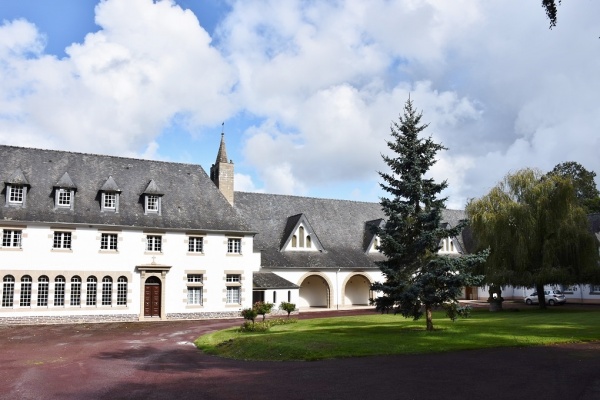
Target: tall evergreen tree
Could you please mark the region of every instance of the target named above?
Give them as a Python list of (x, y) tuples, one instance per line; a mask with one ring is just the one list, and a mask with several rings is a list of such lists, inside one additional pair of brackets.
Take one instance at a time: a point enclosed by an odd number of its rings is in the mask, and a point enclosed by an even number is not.
[(484, 266), (485, 281), (499, 285), (536, 287), (541, 308), (545, 308), (544, 295), (544, 284), (597, 283), (600, 279), (600, 269), (598, 265), (598, 244), (589, 227), (585, 210), (579, 203), (571, 179), (557, 175), (543, 175), (538, 170), (524, 169), (507, 176), (485, 196), (470, 201), (466, 208), (473, 234), (481, 248), (490, 248), (490, 255)]
[(404, 107), (404, 113), (391, 127), (392, 140), (386, 143), (395, 156), (382, 156), (391, 171), (379, 173), (384, 182), (379, 185), (392, 196), (381, 200), (381, 205), (386, 217), (385, 225), (375, 230), (381, 239), (379, 249), (387, 258), (379, 264), (386, 282), (374, 284), (372, 289), (383, 292), (384, 296), (374, 300), (379, 309), (393, 304), (395, 311), (417, 320), (425, 313), (427, 330), (433, 330), (432, 308), (450, 302), (455, 304), (463, 286), (473, 284), (475, 278), (470, 273), (474, 265), (482, 261), (481, 255), (453, 258), (438, 255), (441, 239), (458, 235), (465, 224), (450, 228), (442, 226), (441, 220), (446, 198), (439, 198), (440, 194), (447, 186), (447, 182), (438, 183), (424, 175), (436, 161), (436, 153), (446, 148), (429, 138), (423, 139), (418, 136), (429, 125), (421, 123), (422, 114), (417, 112), (409, 98)]

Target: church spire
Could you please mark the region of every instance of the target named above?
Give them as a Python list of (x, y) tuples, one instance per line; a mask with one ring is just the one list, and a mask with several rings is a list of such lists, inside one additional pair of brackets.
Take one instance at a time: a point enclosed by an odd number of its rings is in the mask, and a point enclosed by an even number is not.
[[(215, 163), (210, 167), (210, 177), (213, 182), (219, 189), (230, 204), (233, 205), (234, 199), (234, 167), (233, 162), (228, 160), (227, 155), (223, 128), (222, 128), (220, 144)], [(224, 122), (222, 126), (224, 127)]]

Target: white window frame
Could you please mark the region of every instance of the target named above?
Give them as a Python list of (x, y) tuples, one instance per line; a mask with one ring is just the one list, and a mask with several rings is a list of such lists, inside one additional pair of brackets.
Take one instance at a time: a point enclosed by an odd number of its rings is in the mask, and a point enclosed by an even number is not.
[(128, 281), (128, 279), (124, 276), (120, 276), (117, 280), (117, 305), (120, 306), (126, 306), (127, 304)]
[(188, 252), (191, 253), (203, 253), (204, 251), (204, 239), (203, 237), (195, 236), (191, 236), (189, 237), (188, 238)]
[(73, 203), (74, 192), (72, 189), (62, 188), (56, 188), (56, 207), (61, 208), (71, 208)]
[(187, 289), (187, 303), (188, 305), (197, 306), (202, 306), (203, 304), (203, 286), (188, 286)]
[(241, 286), (227, 286), (226, 289), (226, 304), (241, 304)]
[(241, 283), (241, 274), (226, 274), (226, 282), (229, 283)]
[(150, 234), (146, 235), (146, 251), (150, 252), (154, 252), (158, 253), (162, 252), (162, 236), (160, 235), (155, 235)]
[(106, 192), (102, 192), (101, 205), (101, 211), (111, 211), (118, 212), (119, 204), (119, 192), (108, 191)]
[(145, 196), (145, 210), (146, 214), (159, 214), (160, 216), (161, 206), (161, 196), (149, 194), (148, 194), (146, 195)]
[(2, 246), (4, 248), (22, 248), (22, 237), (23, 235), (22, 230), (16, 229), (3, 229)]
[(240, 238), (228, 238), (227, 245), (227, 254), (242, 254), (242, 239)]
[(109, 233), (103, 232), (105, 233), (101, 233), (100, 244), (100, 249), (103, 251), (118, 251), (118, 234), (114, 233)]
[(7, 194), (8, 204), (21, 205), (25, 204), (26, 194), (26, 190), (25, 185), (13, 184), (9, 184)]
[(68, 250), (72, 249), (72, 239), (73, 237), (72, 232), (64, 231), (54, 231), (53, 238), (53, 249), (68, 249)]

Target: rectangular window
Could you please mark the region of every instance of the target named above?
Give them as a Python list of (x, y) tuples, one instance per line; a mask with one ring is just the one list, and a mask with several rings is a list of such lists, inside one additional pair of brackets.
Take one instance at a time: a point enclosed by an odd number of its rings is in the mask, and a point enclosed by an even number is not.
[(146, 195), (146, 212), (151, 213), (158, 213), (159, 211), (159, 196), (155, 195)]
[(189, 287), (187, 288), (188, 298), (188, 304), (193, 305), (202, 305), (203, 299), (203, 287), (199, 286), (200, 287)]
[(600, 293), (600, 285), (595, 285), (591, 286), (591, 293), (597, 294)]
[(151, 235), (147, 235), (147, 251), (156, 252), (161, 252), (162, 250), (162, 238), (161, 236)]
[(203, 275), (201, 274), (189, 274), (188, 273), (187, 278), (188, 283), (202, 283), (203, 281)]
[(101, 250), (117, 250), (118, 235), (117, 234), (109, 233), (102, 233), (101, 236)]
[(24, 199), (24, 186), (22, 185), (10, 185), (9, 188), (9, 203), (18, 204), (22, 204)]
[(237, 274), (227, 274), (226, 277), (226, 282), (231, 283), (240, 283), (241, 279), (241, 275)]
[(188, 242), (188, 252), (202, 253), (203, 251), (203, 238), (201, 237), (189, 237)]
[(227, 252), (231, 254), (241, 254), (241, 239), (232, 238), (228, 238), (228, 247)]
[(21, 246), (22, 231), (20, 230), (3, 230), (3, 235), (2, 246), (5, 247), (11, 247), (20, 248)]
[(70, 189), (56, 189), (58, 190), (57, 201), (57, 205), (60, 207), (71, 207), (72, 193)]
[(71, 249), (72, 236), (72, 232), (54, 232), (53, 248), (58, 249)]
[(242, 289), (238, 286), (233, 286), (235, 287), (227, 287), (226, 290), (226, 300), (227, 304), (241, 304), (240, 297), (240, 289)]
[(105, 209), (116, 210), (116, 204), (117, 194), (115, 193), (103, 193), (103, 208)]

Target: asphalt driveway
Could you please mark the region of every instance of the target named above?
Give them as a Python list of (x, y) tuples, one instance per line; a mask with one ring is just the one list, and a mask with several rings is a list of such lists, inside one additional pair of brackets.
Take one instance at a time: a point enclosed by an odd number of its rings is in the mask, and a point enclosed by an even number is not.
[[(375, 357), (307, 362), (248, 362), (227, 360), (202, 354), (191, 342), (205, 332), (241, 324), (239, 320), (225, 320), (30, 326), (0, 326), (0, 397), (4, 399), (302, 399), (359, 399), (370, 398), (403, 399), (463, 399), (467, 398), (502, 399), (600, 399), (600, 342), (578, 345), (481, 350), (441, 354)], [(307, 313), (303, 318), (332, 315), (328, 313)]]

